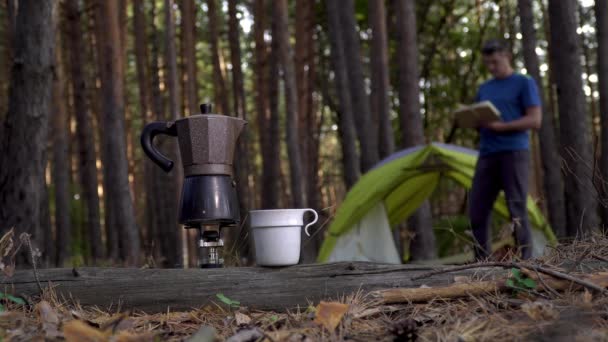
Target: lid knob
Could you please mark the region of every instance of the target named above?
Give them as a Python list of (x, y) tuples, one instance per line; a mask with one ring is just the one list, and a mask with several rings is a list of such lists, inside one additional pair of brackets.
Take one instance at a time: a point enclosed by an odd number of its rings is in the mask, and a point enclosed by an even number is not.
[(204, 103), (200, 105), (201, 114), (210, 114), (211, 112), (212, 105), (208, 103)]

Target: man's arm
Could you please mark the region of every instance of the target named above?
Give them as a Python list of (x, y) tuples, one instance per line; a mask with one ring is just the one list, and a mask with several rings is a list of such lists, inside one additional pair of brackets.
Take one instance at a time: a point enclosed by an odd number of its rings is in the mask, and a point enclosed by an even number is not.
[(509, 122), (497, 121), (489, 122), (481, 125), (484, 127), (497, 132), (526, 131), (524, 130), (532, 129), (536, 130), (540, 129), (542, 121), (542, 112), (540, 106), (533, 106), (526, 108), (525, 115), (518, 119)]

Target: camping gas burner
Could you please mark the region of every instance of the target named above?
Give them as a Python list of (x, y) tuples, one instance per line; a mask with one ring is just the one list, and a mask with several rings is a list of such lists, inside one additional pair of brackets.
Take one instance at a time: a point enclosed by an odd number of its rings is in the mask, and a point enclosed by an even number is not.
[(223, 263), (224, 261), (221, 255), (224, 244), (220, 234), (221, 227), (214, 228), (199, 228), (199, 233), (200, 263), (200, 268), (219, 268), (223, 267)]

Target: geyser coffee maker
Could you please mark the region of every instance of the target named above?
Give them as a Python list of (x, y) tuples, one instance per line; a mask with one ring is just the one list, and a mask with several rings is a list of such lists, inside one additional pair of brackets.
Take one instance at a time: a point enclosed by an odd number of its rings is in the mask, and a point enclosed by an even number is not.
[(145, 154), (167, 173), (173, 168), (174, 163), (158, 151), (153, 144), (154, 136), (161, 134), (177, 137), (184, 173), (184, 178), (179, 209), (179, 223), (184, 225), (186, 229), (197, 229), (199, 233), (199, 253), (200, 267), (205, 268), (222, 267), (221, 248), (224, 244), (222, 238), (222, 228), (237, 225), (240, 221), (239, 205), (234, 177), (233, 161), (236, 143), (240, 134), (247, 122), (239, 118), (215, 114), (211, 114), (211, 104), (201, 104), (201, 114), (179, 119), (173, 122), (151, 122), (144, 127), (141, 137), (141, 143)]

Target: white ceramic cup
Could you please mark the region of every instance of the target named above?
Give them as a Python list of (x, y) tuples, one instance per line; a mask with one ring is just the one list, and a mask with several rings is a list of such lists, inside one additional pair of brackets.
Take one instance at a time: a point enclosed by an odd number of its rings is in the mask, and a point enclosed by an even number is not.
[(309, 212), (314, 213), (314, 219), (304, 227), (305, 233), (310, 236), (308, 228), (318, 221), (318, 216), (315, 210), (307, 208), (305, 209), (282, 209), (260, 210), (253, 210), (249, 212), (251, 228), (255, 247), (256, 263), (261, 266), (281, 266), (294, 265), (299, 263), (301, 243), (301, 230), (304, 225), (304, 213)]

